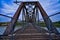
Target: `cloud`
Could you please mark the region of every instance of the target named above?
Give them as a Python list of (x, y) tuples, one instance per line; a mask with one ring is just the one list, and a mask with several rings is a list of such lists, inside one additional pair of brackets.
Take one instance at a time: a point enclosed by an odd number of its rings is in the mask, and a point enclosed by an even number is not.
[(59, 0), (41, 0), (39, 1), (44, 9), (47, 13), (49, 15), (56, 13), (60, 11), (60, 4), (59, 2), (58, 4)]
[[(8, 16), (13, 16), (15, 13), (18, 7), (19, 6), (13, 3), (9, 4), (8, 4), (4, 1), (1, 2), (2, 8), (0, 6), (0, 12), (1, 10), (0, 14), (4, 14)], [(11, 20), (11, 19), (6, 17), (0, 16), (0, 22), (6, 22)]]
[(37, 0), (18, 0), (21, 1), (39, 1)]
[(16, 11), (18, 7), (19, 6), (13, 3), (11, 4), (13, 5), (10, 5), (4, 2), (2, 2), (3, 8), (0, 8), (1, 9), (1, 13), (4, 14), (14, 14)]
[[(39, 1), (44, 9), (47, 13), (49, 15), (54, 14), (52, 13), (56, 13), (60, 11), (60, 5), (59, 0), (28, 0), (31, 1)], [(7, 2), (3, 1), (1, 3), (3, 7), (1, 8), (0, 9), (1, 13), (0, 11), (1, 14), (5, 14), (9, 16), (13, 16), (15, 13), (19, 5), (13, 3), (13, 1), (14, 1), (16, 0), (11, 0), (12, 2), (11, 1), (8, 5), (7, 1), (5, 1)], [(22, 1), (28, 1), (26, 0), (19, 0)]]

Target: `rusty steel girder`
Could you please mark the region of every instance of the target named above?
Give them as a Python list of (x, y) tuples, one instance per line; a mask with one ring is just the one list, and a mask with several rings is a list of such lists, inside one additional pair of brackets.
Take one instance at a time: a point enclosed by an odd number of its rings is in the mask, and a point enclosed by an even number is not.
[(38, 1), (34, 2), (21, 2), (21, 4), (14, 15), (14, 16), (12, 17), (16, 19), (12, 19), (11, 22), (6, 29), (4, 33), (5, 34), (7, 35), (12, 33), (14, 31), (15, 25), (19, 16), (22, 9), (23, 7), (24, 9), (24, 5), (27, 3), (33, 3), (37, 6), (35, 7), (38, 7), (40, 11), (45, 23), (47, 27), (50, 32), (53, 32), (57, 34), (59, 33), (52, 23), (52, 22), (44, 10), (41, 5)]
[(14, 18), (16, 19), (12, 19), (10, 24), (8, 26), (3, 34), (6, 35), (10, 34), (13, 30), (14, 32), (15, 25), (19, 16), (21, 11), (24, 6), (24, 3), (21, 3), (21, 5), (19, 5), (19, 7), (13, 17)]
[(54, 33), (59, 34), (58, 30), (55, 28), (52, 22), (49, 17), (45, 11), (42, 7), (40, 3), (38, 2), (37, 1), (36, 5), (39, 9), (43, 18), (46, 25), (49, 31), (49, 32), (53, 32)]

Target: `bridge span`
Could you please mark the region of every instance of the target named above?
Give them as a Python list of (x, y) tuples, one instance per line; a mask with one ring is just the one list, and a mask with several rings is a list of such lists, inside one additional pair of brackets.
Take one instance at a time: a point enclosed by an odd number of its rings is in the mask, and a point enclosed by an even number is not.
[[(8, 17), (11, 18), (11, 21), (10, 24), (7, 26), (6, 30), (4, 31), (3, 35), (0, 35), (0, 40), (60, 40), (60, 34), (57, 29), (54, 27), (54, 25), (53, 25), (52, 21), (50, 20), (50, 18), (49, 18), (50, 16), (48, 16), (44, 9), (42, 8), (41, 4), (38, 1), (32, 1), (32, 2), (21, 2), (17, 10), (13, 17)], [(21, 13), (21, 11), (23, 16), (22, 16), (23, 20), (27, 24), (22, 26), (23, 27), (15, 31), (14, 30), (16, 25), (16, 23)], [(46, 26), (48, 30), (46, 30), (40, 27), (42, 27), (36, 24), (37, 21), (39, 22), (39, 20), (36, 19), (39, 17), (38, 15), (39, 15), (39, 12), (41, 13), (43, 19), (46, 25)], [(6, 16), (7, 18), (8, 16), (4, 15), (1, 14), (2, 16)], [(17, 3), (19, 3), (18, 1)], [(53, 16), (52, 14), (51, 16)], [(55, 15), (55, 14), (54, 14)]]

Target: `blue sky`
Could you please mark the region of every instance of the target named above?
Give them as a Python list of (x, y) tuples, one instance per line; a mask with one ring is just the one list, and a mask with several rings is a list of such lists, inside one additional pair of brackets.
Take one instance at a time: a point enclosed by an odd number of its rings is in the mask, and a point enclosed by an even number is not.
[[(48, 15), (54, 14), (55, 13), (60, 12), (60, 0), (32, 0), (34, 1), (39, 1), (44, 9)], [(0, 14), (4, 14), (9, 16), (13, 16), (17, 9), (19, 5), (18, 5), (14, 3), (12, 3), (16, 0), (0, 0)], [(6, 17), (0, 16), (0, 22), (4, 22), (12, 20)], [(58, 15), (50, 18), (52, 19), (50, 20), (55, 21), (59, 21), (60, 20), (59, 16), (60, 18), (60, 15)], [(27, 0), (19, 0), (22, 1), (29, 1)], [(30, 1), (31, 1), (31, 0), (30, 0)]]

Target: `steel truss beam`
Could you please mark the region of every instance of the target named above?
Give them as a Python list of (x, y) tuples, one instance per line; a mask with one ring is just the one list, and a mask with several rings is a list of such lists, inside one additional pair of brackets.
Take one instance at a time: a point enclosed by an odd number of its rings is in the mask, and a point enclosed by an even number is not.
[(40, 11), (45, 23), (49, 31), (49, 32), (53, 33), (51, 32), (58, 34), (59, 34), (59, 33), (55, 27), (54, 26), (52, 22), (45, 11), (44, 10), (39, 2), (37, 2), (36, 6), (38, 7)]
[[(52, 23), (52, 21), (51, 21), (46, 13), (42, 7), (39, 2), (22, 2), (18, 9), (17, 10), (14, 16), (12, 17), (16, 19), (12, 19), (11, 22), (6, 29), (4, 33), (4, 34), (8, 34), (6, 35), (13, 33), (15, 26), (16, 23), (19, 16), (22, 9), (22, 8), (26, 7), (24, 5), (27, 3), (33, 3), (37, 6), (35, 7), (38, 7), (44, 20), (49, 31), (52, 32), (56, 33), (57, 35), (59, 33)], [(26, 13), (27, 13), (27, 12), (26, 11)]]
[(21, 5), (19, 5), (19, 7), (13, 17), (14, 18), (16, 19), (12, 19), (11, 22), (6, 29), (4, 33), (4, 35), (6, 35), (10, 34), (14, 31), (15, 25), (19, 16), (21, 11), (24, 6), (24, 3), (21, 3)]

